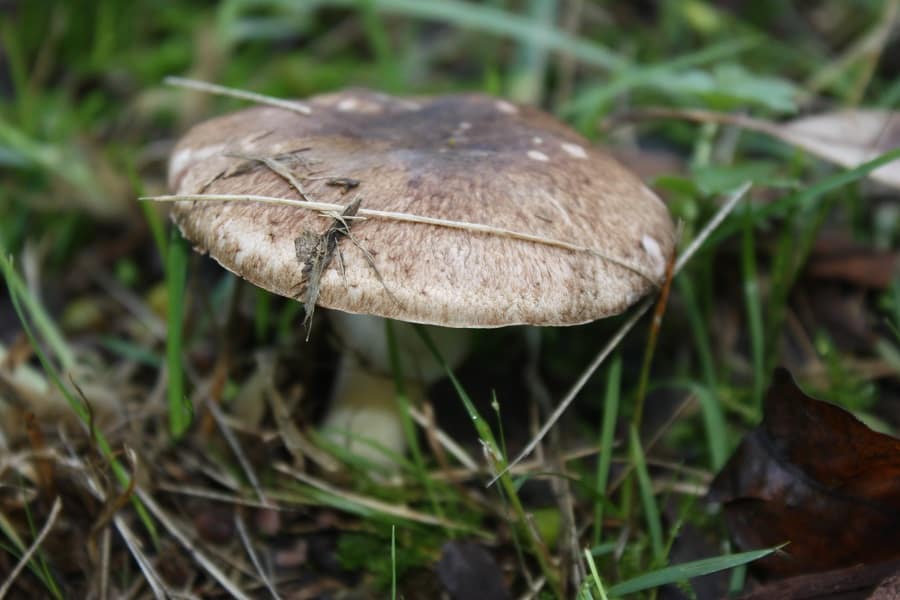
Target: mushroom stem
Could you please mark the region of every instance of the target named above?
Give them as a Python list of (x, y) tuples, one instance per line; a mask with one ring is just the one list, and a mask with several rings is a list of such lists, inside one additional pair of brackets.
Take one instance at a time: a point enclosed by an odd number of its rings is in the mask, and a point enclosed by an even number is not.
[[(379, 466), (389, 466), (395, 463), (391, 455), (403, 455), (406, 445), (399, 405), (397, 401), (395, 383), (391, 377), (373, 372), (360, 365), (359, 360), (349, 352), (341, 357), (330, 408), (322, 424), (323, 433), (330, 441), (343, 447), (358, 457)], [(413, 385), (408, 389), (408, 393), (421, 392), (421, 386)]]
[[(391, 362), (386, 320), (378, 317), (330, 311), (331, 322), (345, 347), (332, 392), (331, 406), (322, 423), (324, 434), (333, 442), (374, 464), (387, 467), (396, 466), (391, 455), (404, 455), (406, 442)], [(404, 377), (405, 392), (410, 402), (416, 405), (424, 396), (424, 387), (443, 376), (443, 370), (408, 323), (392, 322), (394, 341)], [(429, 327), (429, 333), (447, 364), (454, 366), (461, 362), (468, 350), (470, 334), (469, 330)]]

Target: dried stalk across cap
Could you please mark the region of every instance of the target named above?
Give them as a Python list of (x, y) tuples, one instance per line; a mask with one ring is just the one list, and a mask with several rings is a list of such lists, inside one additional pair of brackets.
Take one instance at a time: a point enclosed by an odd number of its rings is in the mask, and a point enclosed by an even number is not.
[(332, 260), (319, 279), (318, 305), (407, 321), (462, 327), (493, 327), (515, 324), (556, 325), (582, 323), (620, 312), (661, 281), (666, 262), (673, 249), (673, 227), (665, 205), (633, 175), (548, 114), (478, 94), (405, 99), (359, 90), (308, 98), (309, 115), (270, 106), (249, 109), (199, 124), (178, 145), (170, 162), (170, 184), (177, 195), (205, 201), (176, 202), (173, 216), (185, 235), (230, 270), (269, 290), (293, 297), (304, 265), (299, 265), (294, 240), (304, 232), (326, 233), (334, 221), (321, 218), (319, 211), (341, 212), (356, 196), (362, 201), (352, 231), (355, 244), (338, 240), (343, 268)]

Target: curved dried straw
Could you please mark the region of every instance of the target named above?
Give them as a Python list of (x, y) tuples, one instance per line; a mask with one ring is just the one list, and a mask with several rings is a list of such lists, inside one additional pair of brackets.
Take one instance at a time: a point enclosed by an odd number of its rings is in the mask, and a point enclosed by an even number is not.
[[(586, 253), (636, 273), (657, 287), (660, 283), (658, 279), (642, 271), (640, 267), (622, 259), (608, 255), (598, 250), (564, 241), (492, 226), (484, 224), (442, 219), (408, 213), (367, 209), (360, 207), (357, 214), (362, 217), (377, 218), (402, 222), (423, 224), (498, 236), (563, 249), (574, 252)], [(329, 217), (343, 210), (343, 205), (323, 202), (286, 198), (255, 195), (229, 194), (179, 194), (169, 195), (141, 197), (140, 200), (160, 202), (201, 201), (239, 201), (286, 205), (319, 212)]]

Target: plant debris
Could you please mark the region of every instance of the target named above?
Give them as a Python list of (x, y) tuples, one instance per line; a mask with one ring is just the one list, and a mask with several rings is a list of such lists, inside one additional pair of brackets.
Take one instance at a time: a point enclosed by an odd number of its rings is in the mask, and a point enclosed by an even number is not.
[(900, 556), (900, 440), (871, 430), (849, 413), (832, 404), (811, 398), (802, 392), (786, 370), (779, 369), (766, 397), (764, 422), (747, 436), (711, 485), (710, 499), (724, 504), (727, 522), (739, 548), (747, 550), (788, 543), (782, 551), (757, 563), (758, 567), (772, 575), (779, 576), (828, 570), (860, 563), (874, 563)]
[(351, 219), (357, 215), (362, 199), (358, 197), (348, 204), (339, 215), (335, 215), (332, 223), (324, 233), (320, 234), (309, 231), (304, 231), (294, 240), (297, 259), (303, 265), (301, 286), (305, 286), (301, 294), (306, 314), (304, 321), (304, 326), (307, 330), (307, 340), (311, 329), (311, 322), (319, 292), (321, 277), (333, 258), (337, 247), (339, 236), (350, 237)]

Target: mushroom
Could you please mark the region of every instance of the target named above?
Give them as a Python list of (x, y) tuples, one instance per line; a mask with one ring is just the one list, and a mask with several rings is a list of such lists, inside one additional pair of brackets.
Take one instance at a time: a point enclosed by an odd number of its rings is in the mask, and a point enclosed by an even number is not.
[[(637, 177), (554, 118), (538, 110), (481, 94), (401, 98), (364, 90), (350, 90), (307, 99), (308, 115), (269, 105), (251, 108), (197, 124), (176, 146), (169, 165), (169, 185), (178, 195), (235, 194), (311, 200), (347, 206), (359, 199), (357, 219), (323, 214), (302, 207), (249, 201), (180, 201), (173, 207), (173, 217), (185, 237), (234, 273), (271, 292), (292, 298), (316, 284), (315, 304), (338, 311), (450, 328), (491, 328), (520, 324), (551, 326), (580, 324), (619, 313), (662, 282), (674, 245), (673, 224), (664, 203)], [(393, 406), (393, 384), (372, 382), (359, 367), (361, 362), (387, 364), (386, 359), (358, 358), (385, 344), (379, 337), (385, 326), (347, 315), (336, 319), (343, 342), (363, 350), (345, 355), (328, 422), (372, 436), (378, 407)], [(337, 228), (350, 235), (335, 235), (336, 251), (309, 280), (316, 253), (298, 252), (297, 238), (313, 232), (319, 237)], [(459, 360), (464, 336), (450, 334), (443, 350)], [(366, 212), (387, 211), (440, 221), (412, 222)], [(396, 451), (402, 450), (402, 439), (379, 443)], [(428, 353), (413, 347), (406, 361)], [(341, 418), (341, 413), (367, 415), (363, 419)], [(416, 363), (412, 369), (432, 369)]]

